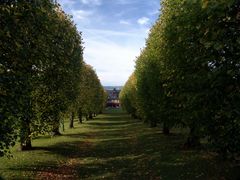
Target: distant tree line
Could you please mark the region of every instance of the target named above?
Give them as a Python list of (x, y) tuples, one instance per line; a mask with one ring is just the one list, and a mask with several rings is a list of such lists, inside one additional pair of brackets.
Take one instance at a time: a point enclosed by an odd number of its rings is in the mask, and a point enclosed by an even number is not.
[(83, 60), (83, 50), (81, 34), (77, 29), (70, 17), (63, 12), (58, 4), (53, 1), (48, 0), (36, 1), (23, 1), (25, 0), (11, 1), (1, 1), (0, 8), (0, 157), (9, 153), (9, 148), (15, 145), (15, 141), (19, 139), (22, 150), (27, 150), (32, 148), (31, 141), (32, 137), (49, 132), (56, 135), (61, 133), (59, 131), (60, 124), (65, 115), (71, 113), (72, 118), (74, 112), (78, 113), (80, 120), (81, 114), (85, 113), (89, 117), (101, 112), (105, 99), (105, 93), (95, 72), (90, 66), (85, 64)]
[(240, 46), (240, 0), (219, 1), (197, 0), (187, 1), (189, 0), (163, 0), (161, 6), (161, 14), (156, 22), (151, 29), (145, 47), (136, 61), (136, 69), (125, 85), (121, 93), (121, 102), (123, 107), (135, 117), (141, 118), (145, 121), (150, 123), (151, 127), (161, 124), (164, 134), (169, 134), (171, 129), (175, 126), (181, 126), (189, 128), (189, 134), (185, 145), (189, 147), (199, 146), (201, 138), (207, 138), (216, 150), (224, 155), (232, 155), (240, 153)]

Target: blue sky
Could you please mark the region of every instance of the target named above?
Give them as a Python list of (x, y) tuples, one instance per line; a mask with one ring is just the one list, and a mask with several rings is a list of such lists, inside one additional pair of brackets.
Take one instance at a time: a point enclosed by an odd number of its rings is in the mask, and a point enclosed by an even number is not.
[(84, 58), (85, 62), (93, 66), (97, 73), (100, 80), (103, 85), (108, 86), (124, 85), (128, 78), (134, 70), (135, 60), (140, 53), (140, 49), (144, 47), (148, 32), (151, 27), (159, 15), (160, 4), (160, 0), (59, 0), (59, 2), (66, 13), (72, 15), (74, 21), (77, 26), (78, 30), (82, 32), (85, 50), (84, 51)]

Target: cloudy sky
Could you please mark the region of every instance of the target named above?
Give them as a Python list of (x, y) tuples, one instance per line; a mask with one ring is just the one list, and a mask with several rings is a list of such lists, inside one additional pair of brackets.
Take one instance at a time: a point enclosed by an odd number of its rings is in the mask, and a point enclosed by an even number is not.
[(103, 85), (108, 86), (124, 85), (124, 84), (134, 69), (136, 56), (140, 54), (140, 49), (144, 47), (146, 38), (148, 34), (149, 29), (158, 17), (160, 5), (159, 0), (58, 0), (65, 12), (73, 16), (73, 19), (77, 26), (78, 30), (82, 32), (85, 50), (84, 55), (85, 62), (93, 66), (97, 73)]

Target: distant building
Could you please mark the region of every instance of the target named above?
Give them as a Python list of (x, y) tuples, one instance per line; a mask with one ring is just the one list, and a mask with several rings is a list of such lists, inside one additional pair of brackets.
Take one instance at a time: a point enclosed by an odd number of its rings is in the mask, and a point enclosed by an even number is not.
[(119, 95), (121, 90), (118, 86), (117, 88), (115, 87), (106, 87), (105, 89), (108, 95), (107, 102), (106, 106), (109, 107), (116, 107), (116, 108), (120, 106)]

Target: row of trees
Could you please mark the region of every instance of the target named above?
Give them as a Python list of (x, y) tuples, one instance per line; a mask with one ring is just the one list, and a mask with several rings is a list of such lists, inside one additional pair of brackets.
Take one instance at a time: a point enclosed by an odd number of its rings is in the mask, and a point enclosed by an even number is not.
[(86, 119), (86, 120), (91, 119), (99, 113), (101, 113), (106, 103), (107, 95), (99, 80), (97, 75), (91, 66), (84, 63), (81, 69), (80, 81), (78, 95), (74, 102), (73, 102), (71, 107), (70, 110), (70, 123), (69, 127), (73, 129), (73, 124), (75, 115), (77, 115), (80, 124), (83, 120), (84, 115)]
[(217, 150), (225, 155), (229, 153), (233, 154), (240, 152), (240, 82), (240, 1), (236, 0), (222, 1), (194, 0), (195, 1), (181, 0), (172, 1), (170, 0), (163, 0), (162, 3), (161, 15), (151, 29), (149, 36), (146, 42), (146, 46), (142, 51), (136, 62), (136, 68), (121, 92), (121, 101), (126, 110), (134, 116), (139, 117), (150, 123), (152, 127), (156, 127), (157, 123), (162, 124), (164, 134), (168, 134), (171, 128), (175, 126), (183, 126), (189, 128), (189, 135), (186, 144), (188, 146), (196, 146), (200, 144), (200, 138), (207, 137), (209, 141)]
[[(40, 133), (53, 132), (53, 134), (59, 134), (59, 128), (61, 119), (65, 114), (82, 107), (88, 107), (82, 112), (93, 113), (97, 113), (101, 110), (104, 98), (103, 89), (93, 69), (83, 62), (83, 49), (81, 35), (77, 30), (70, 17), (62, 11), (59, 5), (50, 0), (8, 1), (1, 2), (0, 9), (0, 60), (0, 130), (0, 157), (9, 152), (8, 149), (15, 144), (16, 140), (20, 138), (21, 150), (31, 149), (31, 138)], [(91, 94), (91, 97), (83, 95), (83, 91), (86, 94)], [(81, 103), (83, 96), (88, 99)], [(89, 83), (86, 89), (83, 84)], [(83, 104), (88, 102), (88, 105)]]

